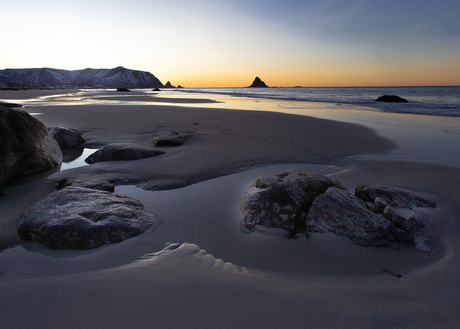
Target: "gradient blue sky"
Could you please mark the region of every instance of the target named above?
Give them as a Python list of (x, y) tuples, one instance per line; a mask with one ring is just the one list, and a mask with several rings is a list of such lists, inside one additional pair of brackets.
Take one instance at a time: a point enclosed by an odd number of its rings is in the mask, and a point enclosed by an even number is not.
[(460, 0), (323, 0), (319, 1), (305, 0), (233, 0), (155, 1), (139, 0), (81, 1), (55, 0), (1, 0), (3, 32), (1, 38), (0, 69), (9, 68), (51, 67), (65, 69), (108, 68), (122, 66), (133, 69), (149, 71), (164, 83), (168, 81), (188, 87), (233, 87), (250, 85), (255, 76), (260, 76), (269, 86), (363, 86), (402, 85), (460, 85)]

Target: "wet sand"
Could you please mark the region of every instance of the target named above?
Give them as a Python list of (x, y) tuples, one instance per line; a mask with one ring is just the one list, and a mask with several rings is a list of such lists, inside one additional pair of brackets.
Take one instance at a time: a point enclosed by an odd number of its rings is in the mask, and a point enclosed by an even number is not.
[[(170, 98), (170, 105), (103, 105), (27, 106), (26, 111), (43, 113), (35, 116), (48, 126), (60, 125), (83, 131), (89, 148), (98, 148), (111, 142), (132, 142), (149, 145), (153, 132), (168, 130), (193, 132), (193, 137), (181, 147), (166, 149), (166, 154), (155, 158), (119, 163), (102, 163), (55, 173), (49, 176), (37, 194), (25, 203), (31, 202), (60, 179), (70, 176), (97, 175), (115, 178), (121, 192), (134, 194), (165, 223), (125, 242), (88, 252), (50, 251), (38, 244), (30, 243), (4, 250), (0, 255), (0, 323), (2, 327), (35, 328), (66, 327), (137, 328), (277, 328), (294, 326), (320, 328), (410, 328), (455, 327), (460, 324), (458, 290), (460, 260), (455, 252), (459, 248), (460, 188), (460, 169), (439, 163), (417, 163), (393, 160), (378, 161), (396, 147), (395, 142), (379, 136), (371, 129), (358, 125), (302, 116), (268, 112), (226, 110), (207, 107), (185, 107)], [(432, 197), (438, 204), (429, 221), (430, 252), (422, 252), (409, 245), (401, 249), (358, 247), (332, 237), (316, 236), (311, 242), (286, 240), (254, 234), (238, 237), (237, 215), (239, 195), (244, 192), (245, 181), (268, 165), (278, 163), (306, 164), (324, 170), (351, 190), (360, 182), (387, 184), (422, 192)], [(11, 197), (11, 191), (28, 189), (27, 178), (2, 186), (3, 199)], [(191, 242), (174, 249), (160, 251), (168, 241), (174, 243)], [(217, 223), (221, 220), (234, 221), (224, 229)], [(8, 202), (10, 208), (24, 197), (19, 197)], [(180, 233), (174, 233), (174, 225), (181, 225)], [(225, 239), (227, 233), (237, 241)], [(372, 160), (357, 156), (372, 155)], [(19, 208), (9, 215), (18, 216)], [(403, 275), (399, 279), (390, 273)]]

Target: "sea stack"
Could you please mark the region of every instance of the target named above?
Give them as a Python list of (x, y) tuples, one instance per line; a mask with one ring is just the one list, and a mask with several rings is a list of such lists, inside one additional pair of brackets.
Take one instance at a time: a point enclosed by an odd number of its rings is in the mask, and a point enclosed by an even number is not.
[(258, 77), (256, 77), (253, 82), (251, 86), (248, 87), (252, 88), (269, 87)]
[(174, 88), (176, 87), (169, 82), (171, 81), (169, 81), (165, 84), (164, 88)]

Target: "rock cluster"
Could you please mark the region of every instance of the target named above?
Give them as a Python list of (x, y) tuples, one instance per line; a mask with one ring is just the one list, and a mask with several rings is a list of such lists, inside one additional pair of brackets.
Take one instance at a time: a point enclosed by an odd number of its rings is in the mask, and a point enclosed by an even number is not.
[(22, 110), (0, 107), (0, 183), (1, 183), (13, 177), (36, 172), (51, 168), (59, 164), (62, 160), (62, 153), (58, 144), (48, 131), (43, 123), (33, 117), (26, 112)]
[(142, 203), (138, 200), (125, 196), (109, 192), (83, 187), (67, 186), (43, 198), (22, 213), (18, 221), (18, 234), (22, 239), (41, 242), (52, 249), (89, 249), (96, 248), (104, 244), (117, 243), (140, 234), (152, 226), (154, 222), (153, 215), (146, 211)]
[(330, 233), (347, 239), (358, 245), (369, 246), (386, 246), (395, 243), (409, 243), (414, 241), (414, 234), (424, 226), (422, 214), (418, 209), (428, 207), (436, 207), (435, 202), (417, 193), (387, 186), (372, 186), (361, 184), (357, 186), (354, 195), (347, 191), (339, 182), (335, 182), (324, 176), (302, 169), (297, 169), (284, 172), (262, 175), (253, 180), (243, 198), (241, 204), (241, 217), (245, 226), (254, 231), (265, 231), (271, 228), (283, 229), (290, 236), (300, 233)]
[(66, 150), (77, 146), (82, 144), (86, 142), (82, 135), (78, 130), (61, 127), (49, 127), (48, 130), (56, 141), (57, 141), (61, 149), (62, 150)]

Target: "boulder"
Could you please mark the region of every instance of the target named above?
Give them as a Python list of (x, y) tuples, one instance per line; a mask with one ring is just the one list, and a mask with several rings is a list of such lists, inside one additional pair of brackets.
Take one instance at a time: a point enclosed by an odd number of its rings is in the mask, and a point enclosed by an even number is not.
[(86, 142), (86, 141), (82, 136), (80, 132), (76, 130), (62, 127), (49, 127), (48, 130), (56, 141), (57, 141), (61, 149), (62, 150), (66, 150), (77, 146), (82, 144)]
[(288, 237), (302, 232), (307, 236), (316, 232), (333, 234), (347, 239), (356, 244), (366, 246), (386, 246), (395, 243), (409, 243), (415, 241), (415, 235), (424, 227), (423, 212), (422, 208), (435, 207), (437, 203), (418, 193), (388, 186), (359, 184), (356, 188), (355, 195), (347, 191), (339, 182), (335, 182), (324, 176), (301, 169), (297, 169), (284, 172), (261, 175), (252, 181), (241, 202), (241, 218), (245, 226), (251, 230), (255, 231), (272, 233), (270, 229), (283, 229)]
[(152, 226), (154, 222), (153, 215), (146, 211), (140, 201), (123, 195), (80, 187), (66, 187), (43, 198), (22, 213), (18, 221), (18, 236), (25, 240), (41, 242), (52, 249), (89, 249), (96, 248), (104, 244), (117, 243), (140, 234)]
[(115, 143), (113, 144), (109, 144), (100, 149), (86, 158), (85, 161), (89, 164), (106, 161), (119, 161), (134, 160), (138, 159), (147, 158), (163, 154), (166, 152), (146, 147), (142, 145), (127, 143)]
[(0, 150), (0, 183), (1, 183), (13, 177), (36, 172), (51, 168), (62, 162), (62, 153), (58, 144), (48, 131), (43, 123), (33, 117), (23, 110), (4, 108), (0, 108), (0, 139), (1, 143)]
[(249, 87), (255, 88), (259, 88), (264, 87), (262, 88), (269, 87), (258, 77), (256, 77), (253, 82)]
[(69, 177), (62, 180), (57, 184), (56, 190), (60, 190), (64, 188), (69, 186), (78, 187), (83, 187), (98, 190), (111, 192), (115, 192), (115, 179), (111, 179), (103, 178), (95, 176), (84, 176), (82, 177)]
[(117, 92), (129, 92), (132, 91), (127, 88), (121, 87), (120, 87), (118, 89), (117, 87)]
[(305, 222), (307, 214), (315, 198), (326, 191), (329, 187), (336, 187), (343, 189), (341, 184), (321, 175), (309, 171), (305, 169), (296, 169), (283, 172), (279, 172), (266, 174), (259, 176), (253, 180), (249, 186), (248, 190), (244, 195), (240, 207), (242, 220), (246, 227), (252, 230), (262, 231), (266, 228), (280, 228), (286, 231), (291, 235), (301, 232), (305, 232)]
[(363, 201), (347, 191), (335, 188), (330, 188), (324, 193), (320, 195), (315, 199), (307, 217), (306, 226), (309, 232), (331, 233), (340, 237), (346, 238), (355, 244), (366, 246), (387, 246), (395, 242), (408, 243), (414, 241), (414, 236), (409, 232), (397, 228), (383, 216), (371, 212)]
[(379, 97), (374, 101), (381, 102), (399, 103), (407, 103), (409, 102), (405, 99), (395, 95), (384, 95)]
[(163, 132), (158, 132), (153, 135), (151, 142), (154, 147), (160, 147), (179, 146), (185, 143), (192, 135), (192, 134), (187, 132), (165, 131), (161, 131)]

